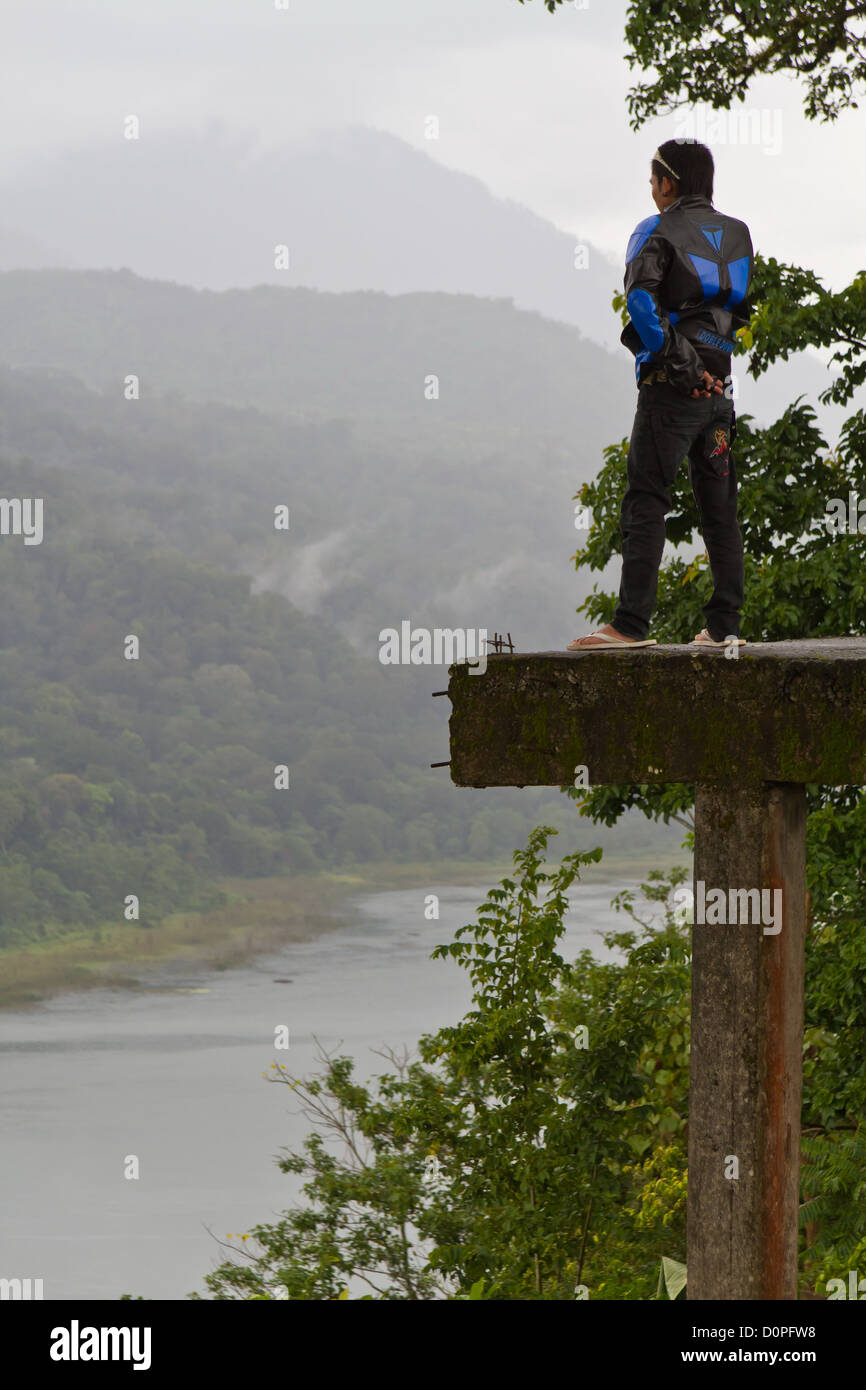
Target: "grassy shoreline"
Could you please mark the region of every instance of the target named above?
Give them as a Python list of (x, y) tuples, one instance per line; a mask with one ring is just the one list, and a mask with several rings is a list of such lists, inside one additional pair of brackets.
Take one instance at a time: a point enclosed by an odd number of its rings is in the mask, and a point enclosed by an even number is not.
[[(158, 963), (229, 969), (292, 941), (306, 941), (347, 924), (349, 900), (357, 894), (439, 884), (490, 886), (512, 871), (511, 862), (442, 861), (431, 863), (376, 862), (352, 866), (344, 872), (333, 871), (290, 877), (220, 880), (229, 900), (224, 907), (210, 912), (177, 912), (155, 927), (145, 928), (123, 921), (69, 931), (33, 942), (0, 949), (0, 1008), (26, 1008), (60, 993), (100, 987), (137, 988), (141, 972)], [(581, 877), (587, 882), (611, 881), (613, 893), (618, 879), (642, 877), (660, 862), (657, 852), (647, 851), (631, 856), (606, 856), (600, 864), (588, 866)]]

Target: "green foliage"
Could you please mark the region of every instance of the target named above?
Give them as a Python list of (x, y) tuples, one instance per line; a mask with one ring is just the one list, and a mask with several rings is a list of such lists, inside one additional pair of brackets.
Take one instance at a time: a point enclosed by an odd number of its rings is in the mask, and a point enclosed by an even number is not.
[(866, 1125), (862, 1120), (849, 1128), (825, 1132), (804, 1132), (802, 1142), (801, 1205), (800, 1216), (804, 1254), (805, 1285), (822, 1293), (829, 1278), (847, 1277), (847, 1271), (866, 1266), (866, 1237), (863, 1218), (866, 1194)]
[[(837, 292), (828, 291), (813, 272), (757, 256), (753, 296), (757, 306), (750, 323), (752, 353), (749, 370), (757, 378), (773, 361), (786, 360), (793, 354), (809, 347), (833, 348), (828, 364), (837, 369), (837, 376), (818, 398), (845, 405), (866, 378), (866, 272), (860, 271), (849, 285)], [(859, 411), (844, 427), (843, 448), (862, 460), (863, 411)]]
[(801, 1185), (802, 1269), (804, 1286), (822, 1291), (828, 1277), (846, 1277), (866, 1251), (863, 1214), (866, 1197), (866, 1045), (866, 924), (863, 857), (850, 849), (862, 843), (866, 800), (857, 788), (837, 792), (837, 802), (813, 810), (809, 819), (809, 863), (814, 902), (811, 929), (807, 939), (804, 1054), (804, 1087)]
[[(866, 971), (866, 797), (861, 787), (808, 787), (807, 857), (812, 927), (807, 940), (804, 1061), (801, 1277), (805, 1286), (821, 1290), (827, 1278), (844, 1276), (866, 1258), (863, 1212), (866, 1133), (866, 1009), (862, 984)], [(820, 437), (812, 408), (797, 399), (769, 429), (757, 430), (740, 416), (734, 453), (741, 482), (740, 511), (746, 558), (745, 636), (765, 641), (865, 633), (866, 589), (862, 560), (862, 531), (837, 532), (825, 523), (828, 502), (866, 494), (866, 412), (858, 409), (846, 420), (834, 450)], [(630, 4), (625, 30), (630, 65), (650, 74), (628, 94), (633, 128), (684, 103), (707, 103), (716, 110), (730, 110), (758, 75), (789, 72), (804, 81), (806, 117), (831, 120), (856, 103), (866, 77), (862, 5), (792, 6), (785, 0), (751, 0), (733, 7), (718, 0)], [(741, 334), (735, 362), (749, 352), (748, 371), (757, 378), (773, 363), (810, 347), (828, 349), (836, 374), (820, 397), (844, 405), (866, 379), (866, 271), (838, 292), (829, 292), (815, 272), (757, 255), (751, 324)], [(618, 507), (626, 482), (627, 440), (606, 448), (601, 474), (578, 493), (578, 500), (592, 509), (593, 527), (574, 563), (601, 570), (619, 549)], [(703, 626), (701, 608), (712, 589), (705, 552), (689, 562), (677, 556), (661, 571), (656, 632), (661, 640), (680, 642)], [(656, 819), (678, 819), (687, 827), (694, 789), (684, 784), (659, 788), (632, 785), (568, 791), (584, 815), (610, 826), (631, 806)], [(675, 488), (666, 534), (674, 546), (694, 540), (700, 528), (684, 469)], [(594, 621), (611, 621), (616, 596), (595, 592), (582, 607)], [(613, 310), (623, 312), (622, 295), (615, 296)], [(547, 10), (554, 12), (561, 0), (545, 0)]]
[[(442, 296), (328, 295), (269, 287), (239, 295), (203, 296), (180, 285), (156, 285), (125, 272), (22, 272), (0, 274), (0, 354), (33, 366), (0, 369), (6, 493), (45, 499), (45, 543), (30, 548), (9, 536), (2, 546), (0, 643), (0, 945), (114, 918), (127, 891), (149, 898), (149, 918), (217, 903), (216, 878), (292, 872), (377, 860), (505, 859), (537, 820), (564, 815), (552, 790), (459, 791), (429, 764), (445, 756), (445, 702), (429, 700), (446, 675), (426, 667), (382, 668), (377, 660), (379, 631), (409, 613), (419, 625), (466, 623), (459, 594), (467, 571), (494, 573), (505, 550), (525, 549), (527, 532), (543, 537), (574, 484), (574, 433), (580, 425), (587, 460), (600, 442), (601, 407), (589, 426), (569, 383), (597, 367), (597, 354), (575, 329), (518, 312), (508, 303)], [(530, 642), (538, 597), (513, 574), (473, 618)], [(430, 334), (446, 345), (460, 391), (444, 391), (430, 436), (431, 408), (410, 382), (423, 381)], [(150, 387), (133, 407), (116, 391), (112, 365), (130, 340)], [(528, 464), (543, 469), (550, 485), (512, 506)], [(118, 643), (129, 630), (143, 637), (142, 662), (120, 660)], [(291, 765), (291, 792), (273, 791), (273, 766), (281, 760)], [(291, 533), (274, 530), (274, 505), (291, 503)], [(78, 802), (57, 777), (87, 784)], [(462, 525), (455, 528), (450, 500), (459, 489)], [(292, 601), (316, 615), (302, 620)], [(231, 354), (212, 347), (231, 339)]]
[[(847, 501), (850, 490), (866, 496), (866, 436), (858, 414), (847, 423), (835, 452), (830, 452), (815, 425), (813, 408), (798, 400), (768, 429), (754, 429), (748, 417), (739, 417), (735, 453), (740, 483), (740, 521), (745, 553), (746, 583), (742, 632), (753, 640), (766, 641), (863, 633), (866, 610), (866, 579), (861, 562), (862, 536), (836, 532), (826, 524), (826, 505), (833, 496)], [(687, 642), (704, 625), (702, 607), (711, 594), (712, 582), (705, 551), (690, 561), (675, 554), (660, 572), (654, 633), (661, 642)], [(574, 556), (576, 566), (600, 571), (619, 551), (619, 503), (626, 486), (627, 440), (605, 450), (605, 462), (596, 479), (580, 488), (577, 499), (592, 510), (592, 525), (585, 546)], [(693, 789), (680, 783), (659, 787), (614, 785), (590, 789), (568, 788), (567, 794), (580, 805), (582, 815), (612, 826), (627, 807), (637, 807), (654, 819), (682, 819), (693, 803)], [(699, 538), (699, 521), (685, 467), (673, 486), (673, 512), (666, 522), (667, 538), (676, 546)], [(612, 620), (617, 596), (595, 590), (580, 607), (594, 623)], [(809, 805), (839, 804), (840, 792), (813, 788)], [(816, 878), (813, 893), (821, 888)]]
[[(366, 1084), (356, 1081), (351, 1058), (324, 1056), (324, 1074), (302, 1081), (274, 1064), (272, 1081), (290, 1087), (313, 1127), (301, 1150), (278, 1160), (280, 1169), (301, 1179), (303, 1200), (274, 1224), (255, 1226), (204, 1281), (216, 1299), (337, 1299), (365, 1286), (376, 1300), (536, 1300), (677, 1298), (684, 1269), (690, 1004), (689, 930), (674, 913), (674, 894), (686, 871), (652, 872), (638, 897), (628, 890), (613, 900), (631, 925), (604, 938), (617, 957), (599, 962), (586, 950), (569, 963), (559, 951), (571, 883), (598, 853), (568, 856), (552, 874), (542, 867), (549, 829), (541, 826), (515, 858), (515, 873), (489, 892), (475, 919), (433, 954), (460, 963), (473, 981), (472, 1007), (458, 1024), (421, 1037), (417, 1061), (385, 1051), (392, 1068)], [(852, 924), (844, 941), (825, 925), (812, 930), (807, 946), (801, 1278), (803, 1287), (819, 1288), (863, 1259), (866, 1059), (862, 981), (866, 972), (866, 928)]]
[(255, 1227), (204, 1282), (217, 1299), (252, 1298), (333, 1299), (353, 1283), (384, 1299), (570, 1300), (576, 1297), (650, 1298), (655, 1290), (659, 1247), (684, 1256), (684, 1142), (688, 1077), (688, 934), (674, 919), (670, 896), (685, 872), (655, 873), (644, 887), (645, 903), (662, 907), (660, 921), (639, 919), (630, 893), (617, 900), (633, 925), (605, 937), (619, 958), (601, 963), (586, 950), (570, 963), (559, 952), (570, 888), (583, 864), (599, 859), (599, 852), (568, 855), (552, 873), (542, 867), (550, 827), (540, 827), (514, 857), (515, 872), (488, 893), (474, 920), (433, 953), (465, 967), (473, 984), (472, 1006), (460, 1023), (421, 1038), (418, 1061), (385, 1053), (393, 1068), (365, 1085), (354, 1080), (352, 1059), (326, 1056), (324, 1074), (304, 1082), (275, 1066), (272, 1081), (291, 1087), (314, 1126), (301, 1151), (280, 1159), (281, 1170), (303, 1178), (303, 1201), (274, 1224)]
[[(131, 475), (112, 478), (84, 456), (70, 472), (22, 463), (5, 465), (8, 495), (45, 497), (46, 533), (42, 546), (29, 548), (8, 537), (0, 550), (0, 751), (0, 947), (120, 918), (124, 896), (137, 892), (149, 923), (175, 911), (219, 906), (218, 878), (312, 871), (364, 861), (505, 858), (556, 794), (460, 792), (427, 764), (441, 756), (443, 729), (431, 720), (430, 691), (445, 678), (427, 668), (384, 668), (374, 638), (361, 654), (320, 617), (305, 617), (280, 593), (252, 594), (250, 578), (199, 561), (208, 552), (231, 569), (271, 526), (264, 498), (283, 497), (286, 447), (301, 448), (308, 438), (300, 424), (283, 424), (278, 465), (275, 439), (254, 500), (237, 486), (240, 423), (235, 422), (223, 443), (206, 489), (220, 520), (177, 488), (176, 450), (199, 477), (190, 433), (203, 430), (209, 411), (170, 402), (140, 430), (125, 424), (125, 444), (74, 382), (53, 406), (53, 424), (71, 452), (82, 438), (97, 458), (119, 451)], [(37, 405), (7, 369), (0, 369), (0, 397), (12, 416)], [(141, 639), (140, 661), (124, 660), (122, 643), (129, 632)], [(290, 766), (291, 791), (274, 790), (274, 765)], [(327, 476), (315, 505), (328, 512)], [(190, 558), (171, 551), (172, 542), (194, 552)]]
[[(834, 120), (844, 109), (857, 106), (858, 89), (866, 79), (866, 47), (862, 31), (863, 6), (859, 4), (791, 4), (789, 0), (744, 0), (733, 6), (726, 0), (658, 0), (650, 4), (631, 0), (625, 28), (628, 64), (655, 75), (632, 88), (628, 101), (633, 128), (684, 103), (707, 103), (716, 110), (729, 110), (735, 102), (743, 102), (752, 81), (763, 74), (792, 73), (805, 85), (805, 113), (809, 119)], [(545, 0), (551, 12), (560, 0)]]
[[(345, 643), (277, 595), (252, 595), (249, 580), (150, 549), (149, 543), (101, 539), (77, 549), (54, 536), (34, 553), (6, 543), (0, 551), (0, 652), (0, 945), (15, 944), (122, 917), (124, 897), (136, 892), (148, 924), (176, 910), (219, 906), (218, 878), (300, 872), (367, 859), (431, 858), (502, 852), (529, 824), (533, 804), (506, 812), (500, 828), (482, 795), (462, 801), (446, 779), (437, 785), (412, 749), (418, 718), (400, 681), (373, 659), (365, 662)], [(290, 765), (291, 791), (274, 789), (275, 763)], [(140, 637), (140, 660), (124, 659), (124, 640), (130, 632)]]
[[(849, 495), (866, 496), (866, 415), (858, 409), (843, 424), (837, 445), (831, 449), (816, 426), (814, 409), (799, 398), (767, 429), (754, 428), (750, 416), (738, 416), (734, 453), (740, 484), (740, 521), (745, 553), (744, 636), (760, 641), (864, 634), (866, 579), (862, 563), (862, 532), (838, 530), (828, 522), (828, 507), (838, 498), (847, 510)], [(843, 404), (866, 378), (866, 276), (862, 273), (841, 293), (829, 294), (814, 273), (759, 256), (756, 260), (752, 318), (735, 356), (756, 377), (773, 363), (809, 346), (831, 347), (838, 372), (822, 397)], [(860, 865), (866, 855), (866, 830), (859, 788), (809, 787), (809, 884), (816, 923), (863, 918), (866, 901)], [(654, 632), (662, 642), (687, 642), (704, 624), (702, 608), (713, 588), (705, 551), (688, 560), (675, 552), (660, 574)], [(605, 449), (603, 466), (595, 480), (582, 486), (576, 499), (591, 509), (592, 525), (585, 545), (574, 557), (576, 567), (600, 570), (620, 551), (619, 504), (626, 486), (626, 439)], [(663, 786), (613, 785), (588, 790), (566, 788), (584, 816), (607, 825), (614, 825), (625, 810), (636, 807), (653, 820), (678, 820), (689, 828), (694, 789), (682, 783)], [(665, 534), (674, 548), (700, 540), (699, 520), (685, 467), (676, 480)], [(642, 11), (646, 42), (665, 45), (669, 28), (706, 20), (707, 14), (665, 6)], [(612, 620), (616, 595), (595, 590), (580, 608), (594, 623)], [(723, 63), (714, 49), (720, 74), (736, 68), (726, 49)]]
[[(367, 1087), (354, 1082), (349, 1058), (328, 1059), (325, 1076), (307, 1083), (279, 1076), (305, 1099), (315, 1121), (344, 1144), (337, 1156), (316, 1131), (282, 1166), (305, 1179), (306, 1202), (273, 1227), (256, 1227), (246, 1265), (226, 1262), (205, 1281), (214, 1297), (346, 1298), (351, 1279), (368, 1282), (380, 1298), (571, 1299), (588, 1281), (595, 1297), (678, 1297), (683, 1287), (684, 1128), (687, 1111), (688, 945), (669, 903), (677, 878), (655, 875), (643, 893), (664, 906), (663, 922), (608, 937), (626, 956), (622, 962), (564, 961), (557, 951), (568, 889), (582, 857), (571, 855), (551, 877), (540, 866), (549, 830), (541, 828), (515, 858), (516, 874), (490, 892), (475, 921), (435, 954), (453, 958), (471, 973), (474, 1007), (458, 1025), (420, 1040), (420, 1062), (406, 1063)], [(810, 788), (810, 875), (814, 920), (808, 948), (804, 1113), (812, 1121), (805, 1136), (803, 1270), (807, 1281), (866, 1253), (858, 1222), (863, 1195), (863, 1014), (858, 987), (866, 964), (862, 879), (864, 832), (859, 789)], [(862, 632), (863, 586), (857, 537), (831, 536), (821, 521), (827, 499), (863, 488), (865, 421), (858, 412), (832, 454), (814, 425), (814, 411), (798, 401), (767, 431), (740, 420), (736, 460), (747, 490), (741, 516), (747, 555), (747, 630), (763, 640)], [(860, 7), (792, 7), (781, 0), (749, 0), (733, 9), (717, 0), (658, 2), (628, 8), (629, 63), (656, 74), (629, 94), (633, 126), (688, 99), (724, 109), (743, 99), (754, 75), (788, 71), (805, 78), (807, 115), (831, 120), (850, 104), (866, 74), (866, 49), (851, 25)], [(830, 296), (812, 273), (768, 259), (759, 261), (755, 313), (740, 341), (755, 374), (808, 345), (832, 346), (842, 371), (825, 396), (843, 403), (865, 378), (863, 273), (843, 293)], [(602, 475), (577, 495), (594, 513), (593, 529), (575, 564), (601, 570), (618, 547), (616, 515), (624, 481), (625, 442), (607, 448)], [(674, 640), (697, 628), (710, 582), (704, 557), (669, 564), (660, 584), (659, 635)], [(666, 820), (689, 809), (690, 787), (601, 789), (580, 797), (582, 812), (611, 825), (629, 805)], [(698, 520), (682, 482), (667, 533), (675, 545), (693, 538)], [(594, 593), (581, 609), (596, 621), (612, 617), (614, 596)], [(573, 1044), (584, 1028), (592, 1042), (586, 1050)], [(552, 13), (563, 0), (543, 0)]]

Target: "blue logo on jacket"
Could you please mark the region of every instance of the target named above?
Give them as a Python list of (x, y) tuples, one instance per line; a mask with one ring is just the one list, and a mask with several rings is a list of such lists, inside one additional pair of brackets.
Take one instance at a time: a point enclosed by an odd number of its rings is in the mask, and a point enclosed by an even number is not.
[(720, 252), (722, 243), (723, 227), (717, 224), (705, 224), (701, 226), (701, 230), (705, 237), (710, 243), (715, 251)]

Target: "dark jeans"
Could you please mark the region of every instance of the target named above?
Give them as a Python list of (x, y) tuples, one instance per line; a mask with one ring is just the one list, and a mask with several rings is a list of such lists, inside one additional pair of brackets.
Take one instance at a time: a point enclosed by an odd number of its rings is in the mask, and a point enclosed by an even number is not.
[(737, 519), (737, 477), (730, 446), (734, 405), (723, 394), (704, 398), (689, 398), (665, 382), (641, 386), (628, 455), (628, 487), (621, 506), (622, 572), (618, 606), (611, 625), (620, 633), (638, 639), (646, 638), (656, 599), (659, 568), (665, 539), (665, 516), (671, 509), (671, 488), (682, 460), (688, 455), (690, 480), (714, 582), (713, 594), (704, 608), (707, 630), (716, 641), (739, 633), (744, 584), (743, 545)]

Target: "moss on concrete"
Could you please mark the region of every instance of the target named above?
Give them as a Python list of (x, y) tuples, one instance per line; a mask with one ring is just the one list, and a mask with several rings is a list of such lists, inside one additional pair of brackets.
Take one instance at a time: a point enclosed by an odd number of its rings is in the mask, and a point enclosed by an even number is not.
[(485, 674), (470, 676), (464, 664), (451, 667), (451, 776), (458, 785), (562, 785), (572, 782), (576, 765), (586, 765), (591, 784), (622, 782), (688, 782), (736, 778), (741, 782), (782, 781), (833, 784), (866, 784), (866, 639), (827, 639), (823, 641), (754, 645), (732, 661), (720, 651), (704, 652), (688, 647), (660, 647), (635, 651), (490, 655)]

